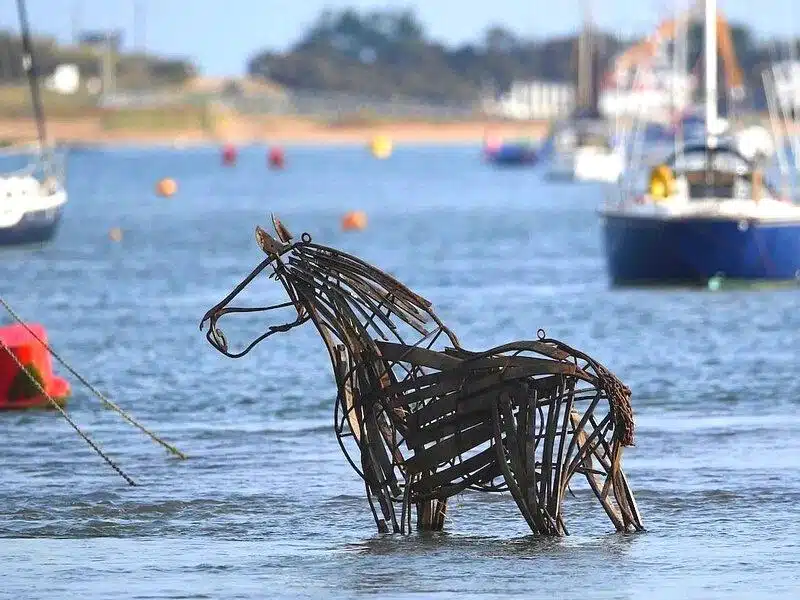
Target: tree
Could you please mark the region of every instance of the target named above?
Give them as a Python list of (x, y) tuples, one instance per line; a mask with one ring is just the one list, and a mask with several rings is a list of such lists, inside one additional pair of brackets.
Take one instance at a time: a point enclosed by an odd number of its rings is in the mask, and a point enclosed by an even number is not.
[[(385, 97), (401, 95), (452, 103), (474, 102), (490, 82), (498, 91), (505, 91), (514, 81), (535, 79), (576, 84), (576, 51), (578, 34), (545, 39), (526, 39), (501, 26), (490, 26), (479, 40), (456, 47), (445, 47), (429, 39), (422, 24), (413, 11), (385, 9), (362, 13), (352, 9), (323, 12), (303, 37), (285, 53), (263, 51), (253, 55), (248, 64), (248, 72), (255, 76), (268, 77), (285, 86), (310, 90), (328, 90)], [(770, 60), (770, 41), (761, 42), (745, 25), (731, 24), (730, 29), (737, 57), (750, 89), (761, 89), (760, 73)], [(596, 31), (592, 37), (597, 43), (599, 69), (593, 70), (600, 74), (623, 49), (638, 41)], [(693, 67), (702, 56), (702, 28), (694, 25), (689, 32), (689, 65)]]
[(516, 36), (508, 30), (500, 26), (495, 25), (486, 30), (484, 37), (484, 46), (488, 52), (505, 53), (505, 54), (513, 52), (518, 46), (519, 43)]

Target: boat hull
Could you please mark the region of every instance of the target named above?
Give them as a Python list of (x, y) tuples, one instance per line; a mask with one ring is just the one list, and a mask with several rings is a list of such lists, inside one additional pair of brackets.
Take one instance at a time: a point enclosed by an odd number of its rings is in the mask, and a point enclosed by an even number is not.
[(39, 244), (48, 242), (55, 236), (61, 221), (64, 203), (44, 209), (26, 212), (19, 221), (10, 226), (0, 227), (0, 247), (4, 247)]
[(497, 148), (485, 150), (485, 155), (488, 161), (498, 166), (531, 166), (536, 164), (537, 160), (537, 156), (535, 150), (525, 145), (505, 144)]
[(800, 281), (800, 221), (770, 222), (707, 217), (665, 218), (605, 213), (603, 217), (604, 244), (610, 278), (613, 284), (706, 284), (712, 277), (744, 281)]

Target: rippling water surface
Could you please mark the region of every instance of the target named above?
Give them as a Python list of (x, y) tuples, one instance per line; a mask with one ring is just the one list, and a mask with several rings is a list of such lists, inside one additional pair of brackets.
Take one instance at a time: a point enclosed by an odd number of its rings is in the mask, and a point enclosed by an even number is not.
[[(268, 172), (263, 148), (244, 151), (236, 168), (221, 168), (217, 150), (122, 150), (76, 154), (70, 158), (70, 203), (57, 241), (43, 249), (0, 253), (1, 294), (28, 320), (44, 322), (56, 351), (130, 412), (192, 456), (188, 461), (174, 460), (94, 399), (74, 378), (69, 414), (141, 485), (128, 488), (55, 413), (0, 414), (0, 590), (2, 598), (281, 598), (286, 597), (479, 598), (761, 598), (800, 597), (798, 426), (799, 291), (791, 290), (612, 290), (606, 282), (596, 209), (602, 198), (602, 188), (544, 184), (534, 170), (495, 171), (480, 163), (475, 148), (400, 148), (389, 161), (374, 161), (361, 149), (289, 149), (285, 172)], [(334, 385), (325, 349), (310, 327), (272, 338), (243, 359), (227, 359), (212, 349), (198, 329), (199, 318), (262, 259), (252, 234), (255, 223), (265, 224), (274, 210), (297, 236), (305, 230), (321, 243), (343, 248), (379, 265), (430, 299), (467, 348), (535, 337), (538, 328), (598, 357), (634, 389), (638, 444), (625, 454), (625, 465), (649, 532), (619, 536), (583, 486), (564, 505), (572, 536), (557, 540), (533, 539), (510, 497), (467, 493), (455, 499), (444, 534), (376, 535), (360, 482), (338, 449), (332, 430)], [(348, 208), (368, 212), (369, 229), (358, 233), (341, 233), (338, 218)], [(165, 175), (177, 179), (179, 192), (172, 200), (154, 197), (153, 184)], [(267, 301), (283, 301), (278, 288), (262, 287)], [(121, 226), (125, 239), (115, 244), (107, 233)], [(230, 344), (250, 340), (243, 330)]]

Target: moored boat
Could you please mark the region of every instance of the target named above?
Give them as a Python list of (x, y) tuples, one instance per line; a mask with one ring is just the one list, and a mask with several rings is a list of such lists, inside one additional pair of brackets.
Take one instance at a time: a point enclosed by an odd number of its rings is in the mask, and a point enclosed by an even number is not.
[(518, 140), (516, 141), (492, 141), (484, 144), (484, 157), (491, 163), (500, 166), (513, 166), (534, 165), (537, 161), (537, 152), (535, 147), (531, 142), (524, 140)]
[(706, 75), (704, 132), (701, 139), (694, 135), (662, 164), (651, 169), (647, 190), (642, 193), (621, 186), (619, 201), (609, 203), (600, 210), (604, 244), (610, 279), (614, 284), (706, 284), (711, 280), (768, 281), (800, 281), (800, 210), (787, 183), (780, 189), (767, 178), (764, 153), (743, 154), (735, 137), (726, 135), (717, 113), (716, 0), (708, 0), (705, 13)]
[(57, 154), (47, 141), (43, 108), (39, 92), (38, 78), (24, 0), (18, 0), (17, 4), (22, 34), (23, 60), (28, 76), (32, 104), (38, 132), (38, 145), (36, 154), (25, 169), (0, 174), (0, 247), (43, 243), (53, 239), (59, 226), (63, 209), (67, 201), (67, 192), (65, 188), (65, 172)]

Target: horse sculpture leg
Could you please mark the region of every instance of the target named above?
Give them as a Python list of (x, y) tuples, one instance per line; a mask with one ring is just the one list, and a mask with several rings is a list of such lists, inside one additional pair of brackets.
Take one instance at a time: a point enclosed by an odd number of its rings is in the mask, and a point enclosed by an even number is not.
[[(593, 435), (593, 441), (588, 441), (588, 437), (583, 428), (579, 426), (581, 416), (574, 412), (570, 415), (572, 425), (576, 432), (577, 448), (578, 456), (582, 456), (581, 468), (590, 486), (617, 530), (623, 532), (633, 530), (640, 531), (644, 530), (639, 512), (625, 475), (620, 466), (623, 447), (613, 441), (611, 445), (603, 439), (601, 435)], [(594, 429), (599, 429), (593, 419), (589, 421)], [(605, 476), (605, 482), (599, 481), (601, 471)], [(611, 501), (612, 494), (615, 502)]]
[(417, 528), (422, 531), (440, 531), (444, 528), (447, 506), (447, 500), (441, 500), (433, 499), (424, 501), (418, 502), (416, 506), (417, 514)]
[[(362, 416), (360, 442), (361, 458), (363, 471), (367, 485), (367, 492), (379, 532), (384, 533), (391, 531), (395, 533), (400, 532), (400, 524), (397, 518), (393, 501), (393, 497), (399, 496), (401, 491), (394, 473), (394, 468), (392, 461), (385, 445), (386, 441), (380, 431), (377, 415), (371, 410)], [(384, 519), (377, 517), (372, 500), (373, 494), (377, 499)]]

